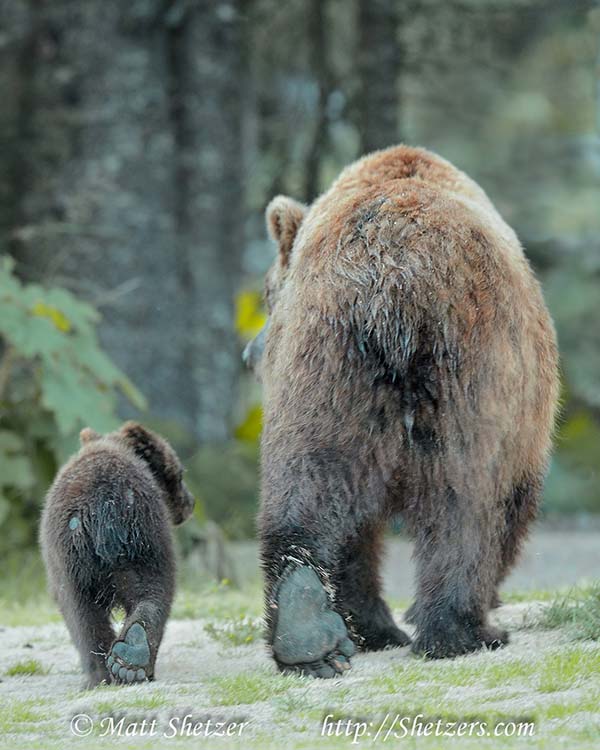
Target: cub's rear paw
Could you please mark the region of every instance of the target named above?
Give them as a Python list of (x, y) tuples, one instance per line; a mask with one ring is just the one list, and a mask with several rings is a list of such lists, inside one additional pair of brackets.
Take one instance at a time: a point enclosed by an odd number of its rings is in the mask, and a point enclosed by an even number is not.
[(142, 682), (149, 679), (148, 669), (150, 661), (150, 651), (146, 631), (140, 623), (134, 623), (130, 627), (122, 640), (117, 641), (113, 644), (107, 657), (106, 664), (113, 683), (126, 684), (137, 682)]
[(273, 655), (280, 669), (284, 672), (323, 678), (331, 678), (350, 669), (350, 658), (356, 650), (341, 616), (331, 609), (327, 595), (316, 573), (310, 567), (299, 567), (292, 572), (280, 583), (276, 598), (276, 608), (273, 613)]

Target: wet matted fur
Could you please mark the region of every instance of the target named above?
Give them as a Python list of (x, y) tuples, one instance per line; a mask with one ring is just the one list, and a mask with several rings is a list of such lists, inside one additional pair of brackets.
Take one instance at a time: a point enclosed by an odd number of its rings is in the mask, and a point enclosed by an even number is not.
[(371, 154), (346, 168), (330, 189), (308, 208), (287, 197), (277, 196), (267, 208), (267, 225), (280, 250), (265, 284), (270, 326), (248, 350), (248, 359), (259, 367), (264, 389), (264, 427), (262, 441), (262, 504), (259, 521), (271, 646), (279, 662), (272, 624), (279, 603), (272, 595), (293, 548), (303, 548), (308, 565), (325, 572), (332, 592), (330, 605), (344, 617), (358, 645), (374, 649), (409, 641), (397, 628), (380, 594), (379, 566), (383, 529), (392, 514), (401, 514), (416, 543), (417, 587), (412, 617), (417, 629), (413, 650), (431, 657), (445, 657), (506, 643), (507, 634), (488, 625), (487, 612), (496, 600), (498, 586), (513, 565), (539, 503), (549, 453), (558, 392), (556, 336), (538, 284), (515, 235), (477, 184), (441, 157), (421, 149), (400, 146)]
[[(182, 480), (183, 469), (174, 451), (164, 439), (136, 423), (128, 422), (118, 431), (102, 436), (87, 428), (81, 432), (81, 449), (59, 472), (47, 494), (41, 522), (40, 539), (51, 591), (64, 617), (71, 636), (79, 652), (88, 688), (110, 679), (114, 682), (135, 682), (153, 678), (155, 661), (174, 594), (175, 565), (170, 526), (185, 521), (193, 511), (194, 500)], [(119, 637), (115, 636), (111, 624), (111, 611), (116, 605), (125, 608), (126, 618)]]

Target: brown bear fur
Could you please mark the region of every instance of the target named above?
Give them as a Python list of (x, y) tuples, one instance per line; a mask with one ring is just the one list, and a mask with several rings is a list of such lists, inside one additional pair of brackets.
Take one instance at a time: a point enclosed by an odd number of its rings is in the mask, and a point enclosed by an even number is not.
[(549, 454), (558, 393), (557, 352), (554, 329), (537, 282), (516, 237), (477, 184), (445, 160), (423, 149), (400, 146), (369, 155), (346, 168), (328, 191), (307, 209), (287, 197), (274, 198), (267, 210), (267, 224), (280, 252), (267, 278), (269, 325), (261, 366), (264, 391), (264, 428), (262, 440), (262, 506), (259, 523), (266, 582), (267, 613), (275, 658), (279, 661), (273, 630), (277, 583), (291, 560), (313, 566), (330, 592), (331, 605), (345, 618), (356, 642), (371, 649), (403, 641), (380, 594), (379, 566), (383, 530), (391, 515), (400, 513), (416, 542), (417, 588), (413, 617), (417, 630), (413, 650), (436, 658), (504, 644), (507, 634), (488, 625), (487, 614), (500, 584), (513, 564), (538, 506)]
[[(124, 682), (152, 678), (157, 653), (174, 594), (175, 566), (170, 525), (182, 523), (193, 512), (194, 500), (182, 480), (183, 469), (172, 447), (162, 438), (138, 424), (129, 421), (119, 430), (103, 437), (87, 427), (80, 433), (81, 449), (59, 472), (47, 495), (41, 521), (40, 539), (51, 591), (59, 606), (80, 656), (88, 688), (105, 681)], [(134, 622), (142, 625), (150, 650), (147, 664), (120, 664), (122, 675), (112, 673), (105, 664), (115, 644), (126, 640), (128, 631)], [(110, 622), (112, 608), (124, 607), (126, 616), (120, 635), (116, 638)]]

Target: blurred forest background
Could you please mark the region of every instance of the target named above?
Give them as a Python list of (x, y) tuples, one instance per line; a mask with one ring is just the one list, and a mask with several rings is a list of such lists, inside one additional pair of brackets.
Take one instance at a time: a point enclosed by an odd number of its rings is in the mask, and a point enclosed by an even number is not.
[(260, 391), (240, 362), (243, 345), (262, 325), (261, 279), (274, 254), (264, 232), (263, 207), (279, 191), (309, 203), (343, 166), (367, 151), (403, 141), (435, 150), (477, 179), (518, 233), (541, 280), (559, 332), (563, 372), (563, 412), (545, 502), (545, 513), (600, 513), (600, 4), (594, 0), (220, 0), (0, 0), (0, 553), (34, 546), (40, 504), (58, 464), (76, 447), (79, 428), (112, 429), (121, 418), (134, 416), (167, 434), (184, 458), (189, 483), (199, 499), (197, 527), (210, 518), (231, 538), (252, 536), (257, 500)]

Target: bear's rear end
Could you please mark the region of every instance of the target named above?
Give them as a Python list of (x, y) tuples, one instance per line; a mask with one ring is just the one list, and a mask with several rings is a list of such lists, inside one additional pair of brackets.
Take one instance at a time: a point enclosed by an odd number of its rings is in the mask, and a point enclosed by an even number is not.
[(548, 458), (558, 391), (556, 339), (541, 291), (516, 238), (479, 186), (443, 159), (426, 151), (401, 146), (372, 154), (346, 169), (330, 189), (307, 209), (280, 197), (269, 206), (268, 222), (280, 252), (268, 283), (276, 282), (261, 370), (265, 405), (262, 445), (262, 504), (260, 524), (269, 608), (277, 607), (277, 582), (295, 560), (322, 572), (322, 585), (332, 591), (332, 606), (345, 617), (358, 642), (368, 647), (402, 642), (379, 592), (378, 565), (383, 527), (390, 514), (401, 513), (415, 539), (418, 582), (412, 616), (418, 630), (413, 649), (432, 657), (451, 656), (479, 648), (503, 645), (507, 635), (487, 624), (487, 611), (497, 599), (497, 588), (514, 562), (539, 502)]

